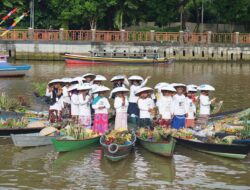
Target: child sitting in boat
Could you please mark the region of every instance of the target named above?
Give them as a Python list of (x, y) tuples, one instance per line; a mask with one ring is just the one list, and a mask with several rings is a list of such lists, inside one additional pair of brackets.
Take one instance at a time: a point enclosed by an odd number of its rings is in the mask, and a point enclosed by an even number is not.
[(178, 129), (186, 127), (185, 126), (185, 120), (187, 113), (186, 101), (186, 97), (184, 95), (185, 90), (186, 86), (186, 85), (180, 83), (176, 83), (175, 85), (174, 83), (174, 88), (175, 88), (177, 92), (173, 97), (173, 102), (171, 110), (172, 114), (172, 124), (171, 122), (172, 128)]
[(136, 91), (136, 95), (139, 96), (138, 103), (138, 107), (140, 112), (139, 113), (139, 127), (145, 127), (152, 128), (152, 120), (151, 113), (155, 112), (154, 111), (155, 106), (154, 102), (151, 97), (151, 93), (153, 92), (153, 89), (148, 87), (142, 87)]
[(114, 107), (116, 111), (115, 126), (114, 128), (117, 129), (128, 129), (127, 122), (127, 116), (128, 104), (128, 99), (126, 95), (126, 94), (129, 90), (123, 87), (116, 87), (111, 93), (115, 95), (114, 106)]
[(157, 105), (160, 117), (158, 124), (164, 127), (168, 127), (171, 126), (171, 118), (172, 120), (171, 113), (171, 109), (173, 101), (172, 94), (174, 92), (176, 92), (175, 88), (170, 85), (165, 86), (160, 88), (161, 90), (161, 98), (157, 100)]
[(205, 84), (198, 86), (198, 90), (201, 92), (199, 100), (200, 104), (200, 111), (199, 116), (197, 120), (197, 124), (200, 125), (207, 125), (208, 120), (210, 115), (210, 108), (211, 104), (215, 103), (216, 98), (210, 100), (209, 96), (209, 92), (216, 90), (212, 86)]
[(91, 117), (90, 102), (89, 89), (90, 91), (91, 87), (88, 83), (83, 84), (85, 85), (79, 85), (77, 89), (79, 91), (78, 95), (79, 107), (79, 124), (86, 128), (91, 128)]
[(187, 127), (195, 127), (195, 121), (196, 107), (194, 98), (197, 91), (198, 90), (190, 86), (188, 87), (187, 88), (186, 104), (187, 108), (187, 115), (185, 125)]
[(110, 89), (104, 86), (101, 86), (94, 91), (93, 90), (93, 94), (97, 94), (99, 95), (95, 97), (92, 103), (92, 108), (93, 108), (95, 112), (94, 117), (94, 122), (93, 131), (100, 134), (104, 134), (108, 129), (108, 110), (110, 109), (110, 105), (108, 100), (105, 96), (105, 93), (110, 90)]
[(144, 81), (143, 78), (140, 76), (132, 76), (127, 79), (129, 80), (131, 85), (130, 88), (130, 95), (129, 100), (128, 113), (131, 119), (132, 124), (133, 123), (137, 123), (137, 121), (139, 117), (139, 111), (137, 103), (138, 99), (138, 96), (135, 95), (135, 92), (139, 89), (145, 86), (150, 78), (150, 76), (148, 76)]
[(79, 105), (78, 92), (77, 90), (78, 84), (77, 84), (70, 86), (70, 88), (68, 90), (70, 95), (71, 103), (71, 117), (73, 121), (73, 122), (78, 123), (79, 117)]

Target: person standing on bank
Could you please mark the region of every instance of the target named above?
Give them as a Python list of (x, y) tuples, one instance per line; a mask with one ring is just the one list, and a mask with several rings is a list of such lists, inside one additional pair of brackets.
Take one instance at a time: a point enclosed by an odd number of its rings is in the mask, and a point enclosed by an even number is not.
[(110, 89), (104, 86), (101, 86), (94, 91), (93, 90), (93, 94), (97, 94), (99, 95), (95, 97), (92, 103), (92, 107), (94, 110), (94, 122), (93, 131), (102, 135), (103, 134), (108, 130), (108, 110), (110, 109), (110, 105), (108, 100), (105, 96), (106, 92), (108, 92)]
[(114, 107), (116, 111), (115, 125), (114, 129), (123, 129), (127, 130), (128, 129), (127, 122), (127, 113), (129, 102), (128, 104), (128, 99), (126, 95), (129, 91), (129, 90), (124, 87), (118, 87), (113, 90), (112, 91), (111, 93), (115, 95), (114, 106)]
[(178, 129), (177, 130), (185, 127), (185, 121), (187, 114), (186, 97), (184, 96), (186, 85), (179, 83), (175, 83), (174, 86), (177, 92), (173, 97), (173, 103), (171, 108), (172, 116), (172, 124), (171, 122), (172, 128)]
[(137, 76), (135, 75), (128, 78), (128, 81), (129, 79), (131, 85), (130, 86), (130, 93), (129, 100), (128, 113), (131, 119), (132, 124), (133, 123), (137, 123), (137, 121), (139, 117), (139, 111), (137, 103), (139, 97), (135, 95), (136, 91), (141, 88), (145, 86), (146, 85), (148, 81), (151, 77), (149, 75), (144, 81), (143, 78), (141, 76)]
[(138, 103), (138, 107), (140, 112), (139, 113), (139, 121), (138, 123), (139, 127), (153, 128), (152, 127), (152, 118), (151, 114), (153, 114), (155, 106), (153, 99), (151, 98), (151, 94), (153, 91), (153, 89), (148, 87), (143, 87), (139, 89), (138, 89), (135, 94), (138, 96), (139, 96)]

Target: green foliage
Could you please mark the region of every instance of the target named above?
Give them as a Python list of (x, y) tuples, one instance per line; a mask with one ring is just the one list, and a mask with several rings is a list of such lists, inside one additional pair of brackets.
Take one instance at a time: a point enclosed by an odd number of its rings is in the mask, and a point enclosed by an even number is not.
[(41, 97), (45, 96), (47, 85), (46, 83), (33, 83), (33, 87), (35, 91), (36, 94), (40, 97)]
[(7, 97), (3, 92), (2, 95), (0, 97), (0, 109), (3, 110), (10, 111), (21, 110), (22, 108), (21, 104), (18, 100), (18, 99)]
[[(167, 0), (96, 0), (35, 0), (35, 28), (41, 28), (45, 29), (49, 28), (58, 29), (62, 27), (66, 29), (88, 29), (92, 28), (111, 29), (117, 29), (119, 30), (125, 27), (138, 24), (140, 22), (155, 22), (156, 25), (163, 28), (172, 22), (179, 22), (181, 11), (183, 14), (184, 26), (186, 21), (195, 22), (199, 25), (201, 21), (201, 6), (203, 1), (204, 5), (204, 23), (229, 23), (242, 24), (246, 26), (246, 29), (250, 29), (250, 0)], [(2, 17), (15, 7), (18, 8), (17, 13), (11, 16), (9, 20), (1, 27), (7, 27), (12, 23), (13, 19), (20, 15), (23, 12), (29, 9), (30, 0), (2, 0), (0, 3), (0, 16)], [(25, 17), (24, 21), (18, 24), (16, 28), (27, 28), (29, 25), (29, 17)]]
[(25, 119), (21, 119), (17, 120), (17, 119), (10, 118), (6, 120), (2, 120), (1, 118), (0, 123), (0, 128), (22, 128), (27, 126), (28, 125), (28, 121)]

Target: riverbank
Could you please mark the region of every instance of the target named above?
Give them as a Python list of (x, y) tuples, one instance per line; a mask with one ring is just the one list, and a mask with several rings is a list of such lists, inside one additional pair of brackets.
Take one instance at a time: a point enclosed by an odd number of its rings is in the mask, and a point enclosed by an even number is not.
[(2, 54), (7, 54), (14, 59), (19, 60), (47, 60), (56, 61), (63, 60), (62, 55), (67, 52), (68, 53), (88, 55), (90, 51), (105, 52), (110, 52), (131, 53), (135, 54), (139, 52), (151, 53), (155, 52), (159, 53), (161, 57), (173, 58), (179, 61), (237, 61), (242, 62), (250, 60), (250, 46), (246, 44), (184, 44), (160, 42), (98, 42), (66, 41), (41, 41), (43, 42), (29, 40), (31, 41), (1, 41), (0, 44), (1, 48), (0, 50)]

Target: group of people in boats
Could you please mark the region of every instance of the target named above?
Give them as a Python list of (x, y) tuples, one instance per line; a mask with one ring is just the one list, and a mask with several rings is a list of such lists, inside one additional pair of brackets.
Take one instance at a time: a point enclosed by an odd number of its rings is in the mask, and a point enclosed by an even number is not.
[[(108, 130), (109, 111), (111, 107), (110, 102), (112, 100), (115, 111), (115, 129), (123, 128), (128, 129), (127, 122), (129, 117), (131, 122), (135, 123), (140, 127), (152, 127), (152, 121), (159, 125), (166, 127), (171, 127), (177, 129), (188, 127), (193, 127), (195, 124), (195, 120), (201, 124), (206, 124), (210, 113), (210, 106), (215, 102), (215, 98), (210, 101), (209, 92), (215, 90), (212, 86), (206, 84), (198, 86), (194, 85), (187, 85), (179, 83), (175, 83), (169, 84), (164, 82), (156, 84), (155, 89), (146, 86), (150, 77), (143, 78), (136, 75), (128, 77), (121, 75), (114, 76), (110, 81), (113, 85), (112, 91), (102, 83), (107, 80), (105, 76), (88, 73), (82, 76), (74, 78), (70, 78), (56, 79), (49, 82), (46, 92), (46, 96), (50, 99), (49, 116), (51, 122), (56, 122), (61, 120), (62, 116), (68, 113), (69, 117), (77, 124), (87, 128), (91, 128), (96, 132), (103, 134)], [(197, 106), (200, 112), (197, 114)], [(94, 115), (94, 119), (92, 123), (92, 115)], [(200, 118), (195, 118), (198, 114)]]

